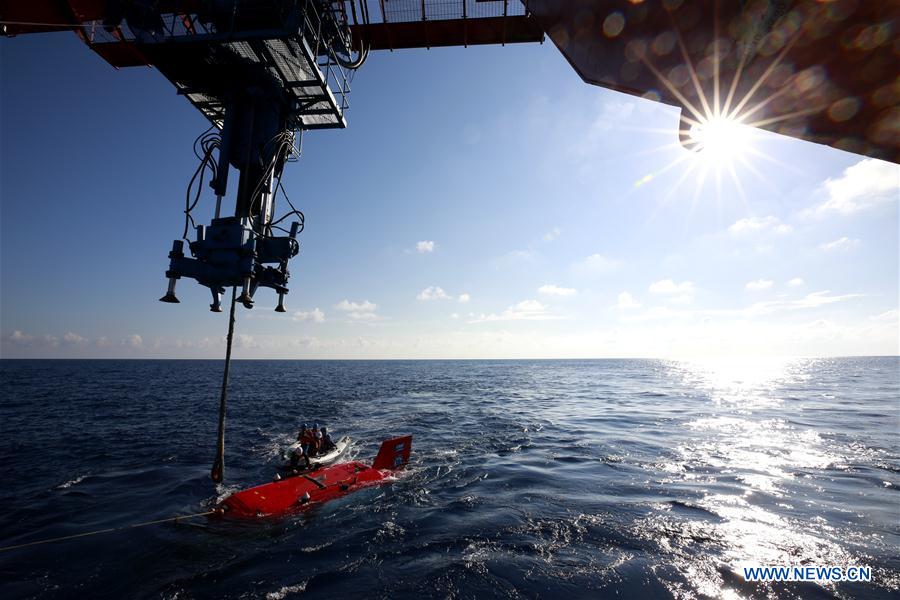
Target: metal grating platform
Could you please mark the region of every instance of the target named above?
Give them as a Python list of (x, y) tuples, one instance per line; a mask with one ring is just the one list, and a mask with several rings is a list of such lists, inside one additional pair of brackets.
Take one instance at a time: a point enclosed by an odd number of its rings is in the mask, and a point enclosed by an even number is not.
[(282, 3), (275, 2), (256, 14), (242, 13), (243, 23), (251, 22), (255, 28), (227, 29), (196, 13), (180, 12), (176, 6), (171, 13), (164, 14), (148, 28), (140, 29), (124, 22), (111, 32), (104, 29), (102, 22), (89, 23), (85, 30), (86, 40), (95, 51), (116, 66), (152, 64), (199, 110), (217, 127), (222, 126), (228, 100), (227, 95), (235, 79), (275, 86), (284, 91), (288, 105), (288, 128), (296, 130), (338, 128), (346, 127), (344, 113), (349, 106), (349, 94), (353, 71), (340, 65), (333, 49), (325, 40), (334, 40), (341, 27), (335, 20), (336, 5), (310, 0)]
[(532, 43), (543, 41), (544, 32), (527, 9), (526, 2), (519, 0), (368, 0), (369, 11), (373, 17), (371, 22), (353, 26), (353, 33), (374, 50), (385, 49), (422, 48), (492, 44)]
[(384, 22), (407, 22), (427, 20), (448, 20), (472, 18), (472, 19), (525, 16), (526, 12), (524, 4), (519, 0), (383, 0), (381, 3)]

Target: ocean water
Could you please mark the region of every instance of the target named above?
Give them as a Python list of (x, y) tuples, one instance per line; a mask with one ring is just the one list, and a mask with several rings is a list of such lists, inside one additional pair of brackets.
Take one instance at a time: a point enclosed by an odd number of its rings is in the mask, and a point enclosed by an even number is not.
[[(413, 433), (413, 462), (392, 484), (363, 490), (294, 517), (253, 522), (198, 519), (94, 536), (0, 553), (0, 597), (9, 598), (649, 598), (897, 598), (900, 587), (900, 358), (848, 358), (783, 361), (699, 363), (645, 360), (549, 361), (236, 361), (233, 366), (227, 430), (226, 483), (217, 487), (207, 477), (213, 457), (221, 361), (0, 361), (0, 547), (202, 511), (230, 492), (270, 480), (301, 420), (318, 421), (355, 440), (349, 455), (369, 461), (383, 437)], [(746, 583), (740, 573), (746, 564), (869, 566), (874, 579), (869, 583)]]

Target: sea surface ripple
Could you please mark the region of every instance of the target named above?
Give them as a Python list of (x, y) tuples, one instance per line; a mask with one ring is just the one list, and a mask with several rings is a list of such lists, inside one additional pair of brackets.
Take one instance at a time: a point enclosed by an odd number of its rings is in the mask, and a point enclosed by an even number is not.
[[(221, 361), (0, 361), (0, 547), (205, 510), (229, 492), (270, 480), (301, 421), (320, 421), (337, 434), (354, 437), (350, 456), (370, 461), (383, 437), (413, 433), (413, 462), (391, 485), (363, 490), (295, 517), (249, 523), (196, 519), (0, 553), (0, 598), (599, 598), (896, 598), (900, 591), (900, 358), (695, 362), (645, 360), (535, 361), (238, 361), (233, 364), (227, 428), (226, 485), (210, 483)], [(873, 571), (872, 583), (746, 583), (741, 565), (868, 565)]]

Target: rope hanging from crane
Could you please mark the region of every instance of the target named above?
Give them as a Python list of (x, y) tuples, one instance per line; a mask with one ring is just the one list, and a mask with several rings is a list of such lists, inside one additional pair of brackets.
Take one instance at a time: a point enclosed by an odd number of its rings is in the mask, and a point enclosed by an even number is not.
[(226, 341), (226, 354), (220, 398), (216, 457), (211, 470), (211, 479), (216, 483), (221, 483), (224, 478), (224, 440), (227, 396), (235, 318), (235, 312), (237, 287), (233, 286), (232, 291), (228, 331)]

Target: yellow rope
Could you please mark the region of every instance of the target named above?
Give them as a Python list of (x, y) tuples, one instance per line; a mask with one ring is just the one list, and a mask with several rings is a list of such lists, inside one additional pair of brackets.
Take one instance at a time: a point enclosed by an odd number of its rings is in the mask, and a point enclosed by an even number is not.
[(0, 547), (0, 552), (9, 551), (26, 547), (79, 538), (106, 533), (131, 529), (156, 524), (168, 522), (176, 522), (183, 519), (194, 518), (204, 516), (208, 516), (220, 512), (219, 509), (204, 512), (179, 516), (134, 524), (88, 532), (41, 540), (10, 546)]

